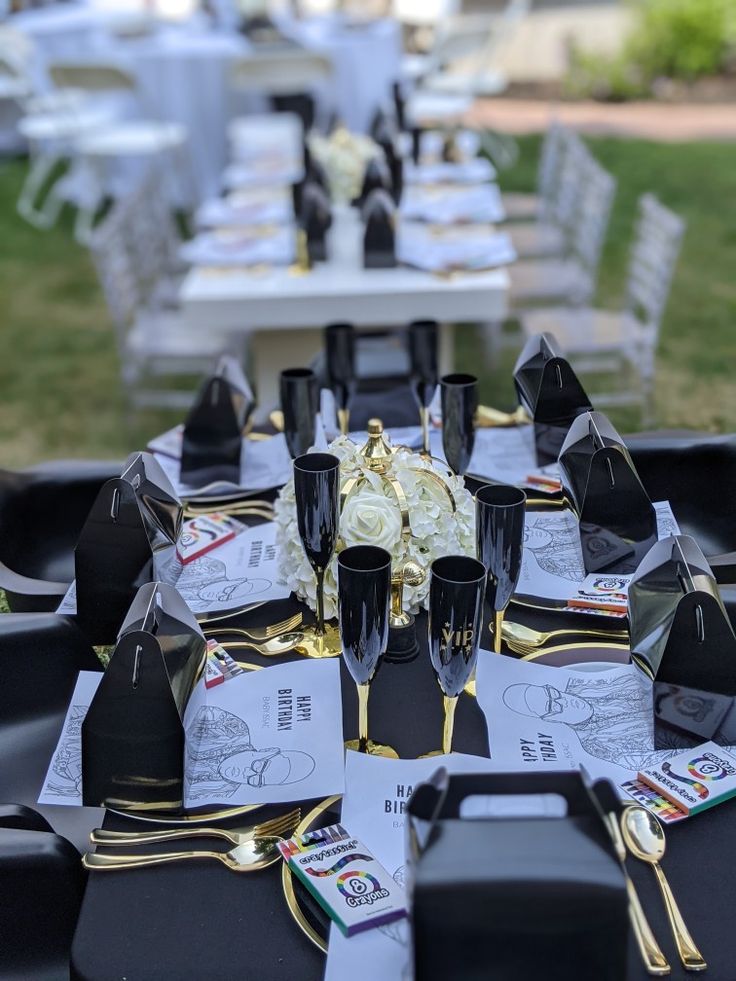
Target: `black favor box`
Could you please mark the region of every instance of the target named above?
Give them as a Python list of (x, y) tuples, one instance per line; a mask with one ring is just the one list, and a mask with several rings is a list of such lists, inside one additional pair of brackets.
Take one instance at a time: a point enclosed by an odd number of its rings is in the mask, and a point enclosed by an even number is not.
[(177, 576), (176, 548), (183, 517), (181, 502), (161, 466), (150, 453), (136, 453), (128, 459), (120, 477), (107, 481), (100, 490), (82, 529), (75, 550), (75, 565), (77, 621), (93, 644), (109, 644), (114, 642), (127, 611), (140, 586), (155, 579), (171, 580)]
[[(627, 972), (628, 904), (624, 877), (602, 818), (578, 772), (447, 776), (443, 769), (432, 781), (417, 788), (408, 804), (407, 815), (410, 897), (415, 981), (447, 981), (450, 977), (471, 981), (515, 981), (534, 977), (550, 981), (623, 981)], [(562, 798), (564, 817), (460, 817), (462, 802), (471, 797), (499, 797), (506, 801), (515, 796), (553, 795)], [(510, 813), (506, 807), (496, 813)]]
[(570, 506), (578, 516), (584, 565), (587, 573), (607, 572), (628, 574), (635, 571), (640, 562), (657, 540), (656, 512), (638, 475), (628, 450), (616, 430), (601, 412), (587, 412), (577, 417), (571, 425), (560, 452), (559, 467), (563, 493)]
[(396, 266), (395, 217), (395, 207), (390, 195), (386, 190), (376, 189), (369, 194), (364, 204), (362, 213), (364, 224), (364, 268), (391, 268)]
[(329, 197), (320, 184), (309, 181), (303, 187), (300, 205), (299, 222), (306, 236), (308, 255), (311, 264), (327, 260), (327, 233), (332, 223), (332, 217)]
[(206, 381), (188, 414), (184, 427), (180, 477), (182, 484), (199, 488), (213, 482), (222, 481), (239, 485), (241, 470), (242, 436), (254, 405), (252, 392), (237, 360), (226, 354), (221, 359), (214, 374)]
[(118, 642), (82, 725), (82, 769), (83, 803), (89, 806), (109, 806), (125, 809), (181, 809), (183, 799), (184, 743), (183, 716), (189, 696), (204, 667), (206, 656), (206, 641), (194, 617), (174, 587), (159, 583), (149, 583), (139, 590), (122, 627)]
[(556, 463), (563, 443), (572, 422), (579, 414), (591, 410), (592, 406), (588, 397), (571, 366), (562, 355), (553, 336), (547, 332), (530, 338), (525, 345), (514, 367), (514, 382), (520, 405), (524, 407), (533, 421), (537, 462), (539, 466)]
[(630, 584), (628, 599), (632, 659), (653, 681), (654, 742), (657, 749), (694, 746), (710, 740), (727, 747), (736, 743), (736, 638), (711, 569), (697, 543), (690, 536), (678, 535), (659, 541), (646, 555)]

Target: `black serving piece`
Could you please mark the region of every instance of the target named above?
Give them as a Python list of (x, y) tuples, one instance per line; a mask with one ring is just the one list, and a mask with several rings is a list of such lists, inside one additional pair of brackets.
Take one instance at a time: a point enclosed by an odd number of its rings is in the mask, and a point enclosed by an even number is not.
[(182, 505), (168, 478), (155, 458), (150, 453), (137, 453), (129, 458), (120, 476), (106, 482), (100, 490), (81, 531), (75, 550), (75, 563), (77, 622), (93, 644), (109, 644), (114, 642), (127, 611), (139, 587), (155, 578), (170, 582), (178, 570), (175, 552), (183, 517)]
[(628, 602), (632, 659), (653, 681), (653, 707), (656, 748), (690, 747), (711, 740), (727, 747), (736, 741), (736, 637), (711, 569), (697, 543), (690, 536), (676, 535), (662, 540), (654, 545), (640, 565), (630, 584)]
[[(627, 977), (628, 901), (624, 876), (598, 807), (593, 802), (579, 772), (448, 775), (444, 768), (429, 782), (416, 787), (405, 812), (414, 973), (415, 981), (446, 981), (449, 977), (480, 981), (491, 976), (498, 981), (543, 978), (547, 981), (619, 981)], [(504, 805), (494, 812), (492, 802), (487, 817), (462, 818), (462, 803), (473, 797)], [(560, 816), (529, 816), (528, 803), (534, 799), (560, 802)]]
[(478, 403), (478, 381), (475, 375), (456, 373), (443, 376), (440, 381), (442, 414), (442, 430), (443, 448), (447, 462), (455, 474), (462, 476), (467, 469), (471, 458), (475, 441), (475, 419)]
[(442, 753), (451, 751), (455, 707), (459, 696), (470, 679), (476, 663), (481, 635), (483, 604), (486, 581), (486, 572), (482, 562), (467, 556), (445, 556), (434, 561), (431, 566), (430, 581), (428, 631), (430, 660), (444, 697), (445, 718)]
[(292, 458), (305, 454), (315, 443), (316, 417), (319, 410), (319, 387), (315, 373), (309, 368), (294, 368), (282, 371), (280, 375), (280, 401), (284, 422), (284, 434), (289, 451)]
[(396, 244), (395, 207), (390, 193), (382, 188), (376, 188), (367, 197), (362, 209), (364, 228), (364, 268), (392, 268), (396, 266)]
[(485, 598), (493, 613), (494, 650), (500, 653), (503, 616), (517, 585), (521, 569), (525, 518), (526, 494), (520, 488), (502, 484), (489, 484), (480, 488), (476, 495), (476, 536), (478, 557), (485, 567), (487, 575)]
[(378, 755), (396, 757), (396, 752), (369, 740), (367, 712), (369, 689), (388, 644), (391, 579), (391, 556), (386, 550), (372, 546), (355, 546), (343, 550), (338, 556), (338, 615), (343, 657), (358, 690), (359, 708), (359, 737), (347, 744), (349, 748)]
[(410, 377), (411, 389), (419, 409), (423, 435), (423, 452), (430, 454), (429, 435), (429, 408), (436, 391), (438, 380), (438, 342), (439, 326), (435, 320), (418, 320), (411, 323), (408, 330), (408, 341), (410, 360)]
[(591, 410), (592, 406), (589, 399), (571, 366), (564, 358), (553, 336), (547, 332), (529, 338), (518, 358), (514, 370), (514, 381), (520, 405), (524, 407), (533, 421), (537, 462), (540, 467), (556, 462), (564, 440), (573, 421), (580, 413)]
[(307, 181), (302, 190), (300, 202), (299, 223), (306, 236), (308, 256), (311, 263), (327, 260), (327, 233), (332, 223), (332, 216), (329, 197), (326, 191), (319, 183), (312, 181)]
[(181, 482), (195, 488), (217, 481), (239, 484), (241, 472), (242, 435), (255, 404), (252, 392), (236, 359), (226, 354), (221, 359), (214, 373), (204, 384), (187, 416), (184, 427), (180, 475)]
[(327, 385), (334, 395), (340, 431), (345, 436), (349, 430), (349, 422), (350, 404), (357, 389), (355, 333), (353, 325), (348, 323), (334, 323), (328, 325), (324, 331), (325, 365)]
[(175, 588), (160, 583), (149, 583), (139, 591), (122, 626), (118, 642), (82, 724), (82, 781), (83, 803), (88, 806), (111, 806), (121, 809), (154, 808), (160, 810), (179, 810), (183, 803), (184, 754), (183, 716), (189, 696), (204, 667), (206, 656), (206, 641), (196, 620)]
[(638, 475), (628, 450), (619, 435), (606, 417), (600, 412), (587, 412), (577, 417), (572, 423), (560, 453), (559, 468), (563, 492), (568, 503), (578, 516), (584, 565), (587, 573), (608, 572), (627, 574), (633, 572), (657, 539), (656, 512)]
[(317, 578), (318, 631), (324, 634), (324, 577), (327, 566), (335, 550), (339, 528), (340, 463), (337, 457), (324, 453), (309, 453), (294, 459), (294, 478), (295, 500), (299, 533), (307, 559), (314, 570)]
[(359, 196), (354, 203), (360, 208), (364, 208), (372, 192), (376, 190), (383, 190), (390, 195), (392, 191), (392, 183), (391, 172), (385, 154), (382, 152), (369, 160), (366, 166)]

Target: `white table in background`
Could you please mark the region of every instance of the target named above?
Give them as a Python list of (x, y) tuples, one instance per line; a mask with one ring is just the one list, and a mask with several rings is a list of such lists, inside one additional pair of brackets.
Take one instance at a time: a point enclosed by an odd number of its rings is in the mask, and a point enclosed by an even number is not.
[(506, 316), (509, 278), (505, 268), (484, 272), (461, 274), (446, 278), (410, 268), (364, 269), (362, 265), (362, 226), (354, 209), (336, 208), (330, 238), (328, 260), (302, 276), (280, 267), (261, 272), (235, 268), (194, 267), (186, 276), (179, 296), (186, 324), (193, 330), (230, 330), (248, 335), (261, 406), (278, 404), (278, 374), (288, 361), (292, 366), (308, 363), (321, 347), (321, 328), (331, 321), (349, 321), (359, 327), (374, 328), (401, 326), (415, 319), (434, 319), (443, 324), (440, 355), (442, 372), (453, 369), (453, 326), (501, 320)]

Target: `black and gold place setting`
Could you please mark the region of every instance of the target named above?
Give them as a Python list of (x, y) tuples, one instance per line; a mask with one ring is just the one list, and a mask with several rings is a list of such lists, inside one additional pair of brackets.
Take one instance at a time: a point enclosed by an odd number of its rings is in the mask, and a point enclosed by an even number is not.
[[(360, 377), (362, 334), (350, 323), (327, 324), (322, 356), (309, 365), (284, 361), (277, 382), (279, 405), (260, 405), (236, 357), (228, 356), (207, 376), (182, 424), (118, 466), (73, 476), (24, 477), (0, 490), (0, 512), (31, 517), (27, 549), (9, 545), (0, 578), (14, 612), (0, 632), (12, 668), (4, 736), (9, 753), (0, 818), (0, 875), (38, 893), (39, 910), (64, 908), (71, 977), (86, 978), (383, 981), (465, 979), (629, 979), (703, 972), (720, 981), (736, 977), (727, 920), (736, 892), (727, 862), (734, 843), (730, 797), (736, 795), (736, 633), (736, 587), (729, 588), (727, 509), (700, 516), (696, 497), (709, 459), (720, 460), (720, 493), (728, 495), (732, 442), (723, 437), (621, 436), (585, 390), (554, 337), (533, 336), (517, 361), (513, 379), (519, 404), (506, 411), (481, 404), (475, 375), (440, 370), (438, 323), (426, 318), (403, 327), (407, 370), (402, 385), (381, 396)], [(511, 445), (523, 446), (514, 481), (498, 479)], [(48, 511), (34, 519), (39, 494)]]

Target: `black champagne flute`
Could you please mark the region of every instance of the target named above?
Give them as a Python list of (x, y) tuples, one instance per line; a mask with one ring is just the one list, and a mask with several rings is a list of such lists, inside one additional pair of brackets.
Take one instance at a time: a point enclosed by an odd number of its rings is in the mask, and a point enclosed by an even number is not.
[(339, 528), (340, 460), (328, 453), (309, 453), (294, 459), (294, 478), (295, 500), (299, 533), (306, 556), (315, 573), (317, 582), (317, 622), (314, 646), (300, 646), (310, 657), (338, 656), (340, 652), (339, 639), (336, 631), (326, 629), (324, 615), (324, 575), (335, 549)]
[(438, 323), (433, 320), (419, 320), (411, 323), (409, 327), (410, 380), (413, 394), (419, 408), (423, 437), (423, 452), (430, 456), (429, 431), (429, 408), (438, 385)]
[(324, 336), (327, 381), (335, 399), (340, 430), (344, 436), (349, 432), (349, 421), (350, 405), (357, 386), (355, 359), (355, 333), (353, 325), (348, 323), (334, 323), (325, 327)]
[(465, 473), (471, 458), (475, 440), (475, 419), (478, 403), (478, 379), (470, 374), (455, 373), (443, 376), (440, 381), (442, 412), (442, 425), (443, 447), (447, 462), (455, 474), (461, 476)]
[(316, 418), (319, 409), (319, 389), (315, 373), (309, 368), (295, 368), (282, 371), (280, 375), (280, 400), (284, 423), (284, 434), (291, 457), (295, 458), (306, 453), (315, 444)]
[(442, 754), (451, 752), (455, 710), (458, 698), (471, 676), (476, 664), (482, 627), (483, 602), (486, 580), (486, 571), (481, 561), (467, 556), (447, 556), (435, 560), (431, 565), (430, 578), (428, 631), (430, 660), (444, 697), (444, 718)]
[(502, 484), (488, 484), (479, 489), (476, 496), (476, 534), (478, 558), (486, 568), (487, 578), (485, 597), (493, 611), (493, 623), (494, 649), (498, 654), (501, 650), (502, 626), (505, 612), (518, 582), (521, 568), (525, 517), (526, 493), (518, 487)]
[(338, 556), (338, 616), (343, 655), (347, 667), (357, 686), (359, 705), (359, 738), (346, 743), (348, 748), (375, 755), (397, 758), (396, 752), (390, 747), (372, 742), (368, 735), (368, 701), (370, 686), (388, 644), (391, 579), (391, 556), (386, 550), (373, 546), (355, 546), (343, 550)]

